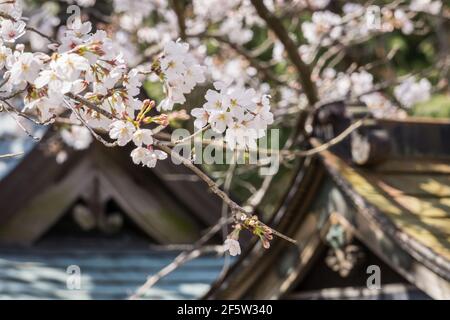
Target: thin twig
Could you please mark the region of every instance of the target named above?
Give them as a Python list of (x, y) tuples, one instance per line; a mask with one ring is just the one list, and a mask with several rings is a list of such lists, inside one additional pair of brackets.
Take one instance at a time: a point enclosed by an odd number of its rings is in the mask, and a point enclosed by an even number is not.
[[(155, 140), (154, 145), (163, 151), (175, 158), (179, 161), (185, 166), (199, 176), (208, 186), (211, 191), (222, 199), (230, 207), (231, 211), (235, 217), (239, 214), (243, 214), (248, 218), (252, 218), (252, 215), (239, 205), (230, 198), (225, 192), (220, 189), (217, 185), (210, 177), (197, 167), (189, 160), (175, 152), (172, 152), (172, 149), (165, 144)], [(266, 225), (261, 222), (258, 222), (262, 225), (270, 229), (274, 235), (278, 237), (297, 245), (297, 241), (273, 229)]]
[(191, 139), (202, 133), (208, 129), (209, 129), (211, 125), (209, 123), (208, 125), (195, 132), (191, 135), (184, 138), (176, 141), (172, 143), (175, 145), (181, 144), (188, 141), (189, 141), (193, 140)]
[(200, 249), (203, 245), (209, 241), (215, 234), (221, 230), (222, 225), (226, 225), (232, 221), (232, 219), (226, 220), (220, 219), (218, 223), (209, 229), (194, 245), (190, 250), (186, 250), (180, 253), (171, 263), (167, 265), (157, 273), (151, 277), (149, 277), (145, 283), (137, 289), (133, 295), (128, 298), (132, 300), (137, 299), (143, 295), (153, 286), (160, 280), (175, 270), (183, 265), (187, 262), (197, 257), (202, 253)]
[(24, 152), (18, 152), (20, 153), (16, 153), (6, 154), (0, 155), (0, 159), (6, 159), (20, 156), (24, 155)]
[(309, 157), (322, 152), (337, 144), (341, 142), (348, 136), (353, 132), (359, 128), (365, 123), (364, 119), (360, 119), (348, 127), (337, 136), (325, 143), (309, 150), (303, 151), (295, 151), (292, 156), (301, 157)]
[(97, 140), (107, 147), (116, 147), (117, 145), (117, 141), (112, 143), (105, 140), (98, 134), (97, 134), (93, 128), (91, 128), (89, 124), (88, 124), (68, 101), (64, 100), (64, 102), (69, 109), (74, 113), (77, 118), (90, 132)]
[(101, 108), (96, 104), (90, 101), (83, 97), (69, 92), (69, 93), (66, 94), (66, 96), (84, 105), (89, 108), (106, 117), (109, 119), (116, 119), (116, 117), (111, 113)]

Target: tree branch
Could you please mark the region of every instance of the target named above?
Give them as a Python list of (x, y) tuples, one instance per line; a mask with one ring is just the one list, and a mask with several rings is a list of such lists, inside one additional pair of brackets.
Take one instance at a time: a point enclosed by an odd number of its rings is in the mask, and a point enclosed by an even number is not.
[[(172, 149), (165, 144), (159, 141), (155, 141), (154, 145), (163, 151), (171, 155), (179, 161), (185, 166), (196, 174), (201, 179), (206, 183), (211, 191), (222, 199), (229, 207), (236, 220), (240, 214), (245, 216), (247, 218), (252, 218), (252, 215), (239, 205), (235, 202), (223, 191), (222, 191), (212, 179), (189, 160), (172, 151)], [(297, 241), (279, 232), (259, 221), (260, 224), (270, 229), (274, 235), (285, 240), (294, 244), (297, 244)]]
[(255, 8), (259, 16), (266, 22), (268, 26), (275, 34), (284, 46), (290, 60), (297, 69), (299, 80), (307, 97), (310, 106), (313, 106), (318, 100), (317, 91), (315, 85), (311, 79), (311, 72), (309, 66), (303, 62), (298, 52), (297, 46), (291, 38), (280, 20), (268, 10), (263, 0), (251, 0), (251, 2)]
[(83, 97), (69, 92), (65, 95), (68, 97), (83, 104), (87, 107), (108, 118), (109, 119), (115, 119), (116, 117), (111, 113), (101, 108), (97, 105), (96, 104), (91, 102)]
[(177, 21), (178, 25), (179, 33), (180, 38), (184, 41), (186, 40), (186, 35), (185, 14), (185, 9), (183, 1), (179, 0), (172, 0), (172, 5), (175, 13), (177, 17)]
[(21, 156), (25, 154), (22, 152), (18, 153), (6, 154), (0, 155), (0, 159), (5, 159)]

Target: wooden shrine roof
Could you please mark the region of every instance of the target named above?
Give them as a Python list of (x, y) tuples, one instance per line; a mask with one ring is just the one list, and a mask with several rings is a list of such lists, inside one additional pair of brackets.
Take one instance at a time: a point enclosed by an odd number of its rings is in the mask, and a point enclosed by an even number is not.
[[(413, 120), (409, 121), (396, 121), (388, 120), (374, 121), (356, 133), (367, 138), (370, 144), (368, 148), (355, 149), (369, 152), (369, 161), (378, 157), (378, 161), (356, 164), (353, 158), (354, 137), (349, 137), (339, 144), (311, 158), (299, 159), (301, 163), (297, 171), (291, 189), (286, 195), (282, 204), (269, 224), (279, 231), (297, 240), (298, 246), (276, 239), (269, 250), (265, 250), (255, 241), (253, 247), (248, 249), (222, 280), (217, 282), (205, 297), (212, 298), (262, 298), (269, 299), (289, 296), (314, 267), (321, 251), (327, 246), (325, 235), (333, 222), (331, 218), (338, 216), (342, 218), (342, 225), (402, 278), (433, 298), (448, 298), (450, 294), (450, 143), (450, 121)], [(310, 140), (313, 148), (335, 137), (347, 127), (349, 122), (340, 121), (333, 124), (324, 124), (324, 131), (320, 131)]]
[[(102, 299), (125, 299), (135, 292), (137, 288), (145, 282), (148, 276), (154, 274), (173, 260), (179, 252), (175, 251), (146, 250), (104, 251), (95, 252), (91, 251), (49, 252), (35, 250), (24, 253), (19, 251), (9, 252), (0, 252), (0, 299), (74, 299), (79, 300)], [(223, 265), (223, 258), (210, 254), (188, 262), (160, 281), (145, 294), (141, 299), (197, 299), (208, 290), (211, 284), (219, 275)], [(81, 290), (68, 290), (66, 283), (69, 275), (66, 271), (67, 267), (73, 265), (80, 266), (81, 275)]]
[[(190, 243), (199, 237), (203, 229), (217, 222), (220, 217), (221, 207), (221, 200), (211, 195), (206, 184), (198, 180), (186, 179), (185, 176), (192, 176), (191, 172), (183, 166), (173, 164), (170, 159), (158, 162), (156, 169), (144, 168), (133, 164), (129, 155), (131, 150), (124, 148), (108, 148), (95, 141), (87, 150), (70, 152), (68, 160), (62, 164), (57, 164), (53, 155), (48, 155), (40, 144), (36, 145), (19, 161), (15, 159), (10, 171), (0, 181), (0, 244), (32, 244), (43, 235), (79, 201), (93, 202), (97, 209), (91, 211), (101, 211), (108, 201), (112, 200), (151, 238), (161, 244)], [(53, 137), (51, 130), (43, 138), (43, 145)]]
[(403, 244), (405, 249), (422, 255), (424, 261), (431, 263), (435, 261), (450, 277), (450, 161), (438, 160), (440, 161), (420, 160), (385, 161), (379, 168), (367, 169), (349, 166), (345, 161), (329, 152), (323, 154), (324, 162), (327, 167), (338, 180), (342, 188), (346, 189), (357, 206), (362, 207), (369, 205), (376, 207), (377, 218), (382, 219), (387, 231)]

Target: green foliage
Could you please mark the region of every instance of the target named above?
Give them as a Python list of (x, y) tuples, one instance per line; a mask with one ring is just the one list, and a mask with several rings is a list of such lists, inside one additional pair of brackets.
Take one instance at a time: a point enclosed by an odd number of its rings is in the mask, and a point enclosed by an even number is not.
[(149, 98), (154, 100), (158, 103), (164, 98), (164, 94), (163, 87), (161, 82), (154, 82), (146, 81), (143, 86), (144, 89), (146, 93)]
[(444, 118), (450, 118), (450, 95), (434, 95), (429, 101), (418, 104), (412, 109), (411, 114), (413, 116), (421, 117)]

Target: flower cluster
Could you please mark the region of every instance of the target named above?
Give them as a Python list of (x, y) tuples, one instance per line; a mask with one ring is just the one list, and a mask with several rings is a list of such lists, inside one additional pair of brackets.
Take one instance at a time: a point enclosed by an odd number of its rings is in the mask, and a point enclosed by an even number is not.
[(78, 29), (68, 29), (62, 33), (59, 45), (54, 45), (58, 51), (51, 55), (37, 54), (16, 51), (13, 55), (15, 59), (10, 71), (11, 76), (9, 81), (14, 85), (23, 85), (27, 87), (28, 92), (25, 98), (25, 110), (34, 110), (42, 121), (47, 121), (67, 109), (78, 110), (71, 115), (74, 121), (83, 120), (91, 126), (100, 129), (107, 129), (112, 120), (82, 104), (77, 105), (81, 100), (74, 101), (68, 97), (78, 96), (97, 105), (102, 109), (117, 118), (134, 117), (135, 110), (139, 110), (143, 103), (134, 97), (139, 93), (141, 84), (136, 70), (128, 71), (121, 54), (115, 50), (111, 40), (105, 31), (99, 29), (94, 33), (90, 33), (92, 27), (90, 22), (86, 22)]
[(0, 11), (2, 14), (0, 21), (0, 31), (1, 39), (5, 42), (13, 43), (19, 38), (25, 34), (26, 23), (21, 20), (22, 16), (22, 8), (18, 2), (19, 1), (5, 1), (0, 4)]
[[(329, 97), (330, 100), (351, 99), (349, 100), (355, 99), (359, 100), (365, 104), (374, 117), (378, 118), (389, 117), (400, 117), (402, 118), (406, 116), (405, 112), (400, 109), (389, 100), (387, 96), (375, 90), (373, 75), (364, 70), (358, 72), (346, 73), (341, 72), (337, 73), (334, 69), (326, 68), (317, 82), (319, 86), (319, 95)], [(424, 96), (424, 100), (428, 99), (429, 94)]]
[[(253, 6), (246, 0), (230, 0), (226, 1), (214, 0), (193, 0), (193, 7), (195, 15), (194, 18), (188, 21), (189, 27), (194, 29), (198, 33), (205, 32), (207, 26), (205, 22), (212, 24), (218, 24), (218, 28), (217, 33), (227, 38), (234, 43), (241, 45), (246, 43), (252, 39), (253, 33), (251, 26), (259, 23), (260, 21), (255, 14)], [(223, 19), (225, 11), (227, 14), (227, 19)]]
[(426, 12), (428, 13), (437, 15), (441, 11), (442, 5), (442, 1), (436, 0), (412, 0), (409, 7), (413, 11), (422, 12)]
[[(378, 13), (373, 13), (372, 22), (369, 18), (367, 8), (360, 4), (348, 2), (343, 7), (344, 15), (342, 16), (327, 10), (323, 11), (315, 11), (312, 16), (311, 21), (304, 22), (301, 27), (303, 34), (310, 45), (303, 45), (300, 49), (304, 52), (308, 52), (308, 46), (328, 46), (336, 42), (345, 44), (356, 41), (363, 38), (372, 33), (380, 32), (384, 33), (396, 30), (400, 30), (405, 34), (411, 34), (414, 30), (414, 24), (409, 15), (404, 9), (398, 8), (394, 10), (387, 7), (380, 8), (379, 17), (375, 16)], [(414, 10), (423, 9), (417, 3)]]
[(317, 11), (313, 13), (311, 22), (304, 22), (302, 25), (302, 30), (303, 34), (307, 40), (311, 44), (316, 44), (320, 43), (323, 45), (328, 45), (332, 43), (332, 41), (337, 40), (342, 34), (343, 28), (341, 25), (342, 20), (340, 16), (336, 14), (329, 11)]
[(235, 256), (241, 254), (241, 250), (239, 242), (238, 242), (241, 230), (245, 229), (260, 239), (262, 246), (266, 249), (270, 249), (270, 241), (273, 240), (273, 232), (271, 228), (260, 222), (257, 216), (248, 216), (244, 214), (238, 214), (237, 221), (233, 226), (233, 230), (228, 236), (224, 243), (223, 247), (224, 251), (229, 251), (231, 256)]
[(397, 100), (404, 106), (408, 108), (413, 106), (418, 103), (429, 100), (431, 96), (431, 83), (426, 78), (422, 78), (419, 82), (413, 77), (409, 77), (399, 85), (394, 88), (394, 94)]
[(319, 89), (319, 94), (330, 98), (331, 99), (342, 99), (351, 96), (361, 96), (373, 89), (373, 76), (368, 72), (363, 70), (359, 72), (353, 72), (349, 74), (342, 72), (337, 72), (333, 68), (328, 68), (323, 71), (321, 78), (317, 80)]
[[(111, 39), (105, 31), (101, 30), (91, 33), (91, 22), (86, 22), (77, 28), (67, 28), (59, 33), (59, 41), (48, 46), (55, 52), (51, 54), (26, 52), (24, 45), (17, 45), (14, 50), (0, 43), (0, 67), (4, 69), (2, 89), (8, 94), (12, 92), (25, 92), (23, 111), (34, 114), (42, 123), (50, 123), (58, 116), (68, 111), (69, 120), (74, 124), (65, 128), (61, 132), (62, 141), (77, 150), (87, 148), (93, 139), (88, 126), (96, 130), (108, 131), (111, 138), (117, 140), (117, 145), (123, 146), (132, 140), (137, 147), (131, 154), (133, 161), (153, 168), (157, 160), (166, 158), (166, 153), (152, 149), (152, 132), (148, 129), (140, 129), (141, 125), (153, 123), (167, 125), (164, 115), (152, 117), (146, 116), (155, 104), (148, 101), (142, 101), (137, 98), (142, 85), (140, 72), (136, 69), (129, 70), (121, 52), (114, 45)], [(164, 77), (172, 86), (177, 102), (181, 102), (178, 91), (189, 93), (197, 83), (204, 80), (202, 68), (193, 62), (193, 58), (187, 51), (187, 46), (174, 42), (166, 46), (164, 55), (159, 62), (164, 73)], [(9, 22), (14, 23), (21, 13), (20, 7), (8, 4), (3, 10), (7, 16), (2, 22), (2, 31), (6, 31)], [(8, 32), (8, 40), (14, 41), (26, 27), (17, 28), (14, 33)]]
[(111, 124), (109, 134), (112, 139), (116, 139), (119, 146), (124, 146), (132, 140), (136, 147), (131, 153), (132, 160), (136, 164), (140, 164), (151, 168), (156, 166), (157, 160), (162, 160), (167, 158), (167, 154), (159, 150), (154, 150), (152, 146), (153, 142), (152, 131), (149, 129), (141, 129), (136, 127), (132, 122), (117, 120)]
[(185, 95), (191, 92), (196, 85), (205, 81), (204, 71), (205, 68), (197, 64), (193, 55), (188, 52), (189, 48), (188, 44), (179, 42), (169, 41), (164, 47), (163, 55), (160, 60), (160, 67), (163, 75), (167, 97), (161, 104), (161, 110), (172, 110), (175, 103), (184, 103), (186, 100)]
[(207, 101), (202, 108), (194, 108), (191, 113), (196, 119), (194, 123), (196, 128), (202, 128), (210, 123), (212, 129), (218, 133), (225, 133), (225, 140), (229, 149), (234, 149), (238, 146), (244, 148), (257, 148), (256, 141), (265, 135), (265, 131), (269, 125), (273, 123), (273, 115), (270, 111), (270, 97), (266, 95), (259, 97), (253, 89), (246, 89), (240, 86), (234, 87), (221, 82), (215, 82), (214, 86), (216, 90), (208, 90), (205, 97)]
[[(131, 141), (137, 146), (130, 155), (135, 163), (153, 167), (158, 159), (164, 159), (167, 155), (162, 152), (153, 150), (152, 130), (142, 127), (151, 123), (167, 125), (167, 116), (152, 117), (147, 115), (152, 107), (148, 101), (142, 101), (137, 97), (140, 92), (144, 73), (137, 69), (129, 70), (122, 52), (114, 43), (106, 31), (99, 29), (93, 32), (91, 22), (85, 22), (78, 26), (62, 27), (58, 33), (58, 38), (49, 45), (52, 54), (26, 52), (24, 45), (17, 45), (15, 50), (0, 44), (0, 66), (6, 69), (3, 76), (5, 92), (25, 92), (23, 111), (33, 114), (43, 123), (51, 123), (59, 116), (65, 113), (69, 114), (68, 118), (74, 125), (65, 127), (61, 132), (63, 141), (68, 145), (76, 149), (87, 148), (92, 140), (88, 138), (91, 130), (108, 131), (111, 139), (115, 139), (117, 145), (124, 146)], [(215, 83), (216, 90), (209, 90), (206, 96), (207, 101), (203, 107), (193, 110), (193, 114), (197, 116), (196, 127), (200, 128), (209, 123), (216, 132), (223, 133), (228, 146), (233, 149), (237, 146), (248, 148), (256, 148), (256, 140), (265, 135), (265, 130), (273, 121), (273, 116), (270, 110), (269, 95), (258, 96), (254, 90), (245, 88), (240, 84), (232, 87), (223, 83)], [(169, 41), (164, 45), (162, 54), (151, 66), (151, 71), (163, 81), (166, 95), (160, 104), (158, 110), (171, 110), (176, 103), (185, 103), (186, 97), (196, 85), (205, 81), (205, 68), (197, 63), (194, 55), (190, 53), (188, 43)], [(9, 5), (5, 6), (8, 17), (1, 21), (6, 24), (17, 22), (21, 15), (20, 6)], [(8, 34), (9, 39), (14, 42), (24, 31), (26, 26), (21, 24)], [(236, 1), (242, 13), (247, 12), (241, 19), (250, 19), (249, 3)], [(123, 7), (115, 1), (116, 10), (123, 11)], [(158, 5), (147, 9), (157, 9)]]

